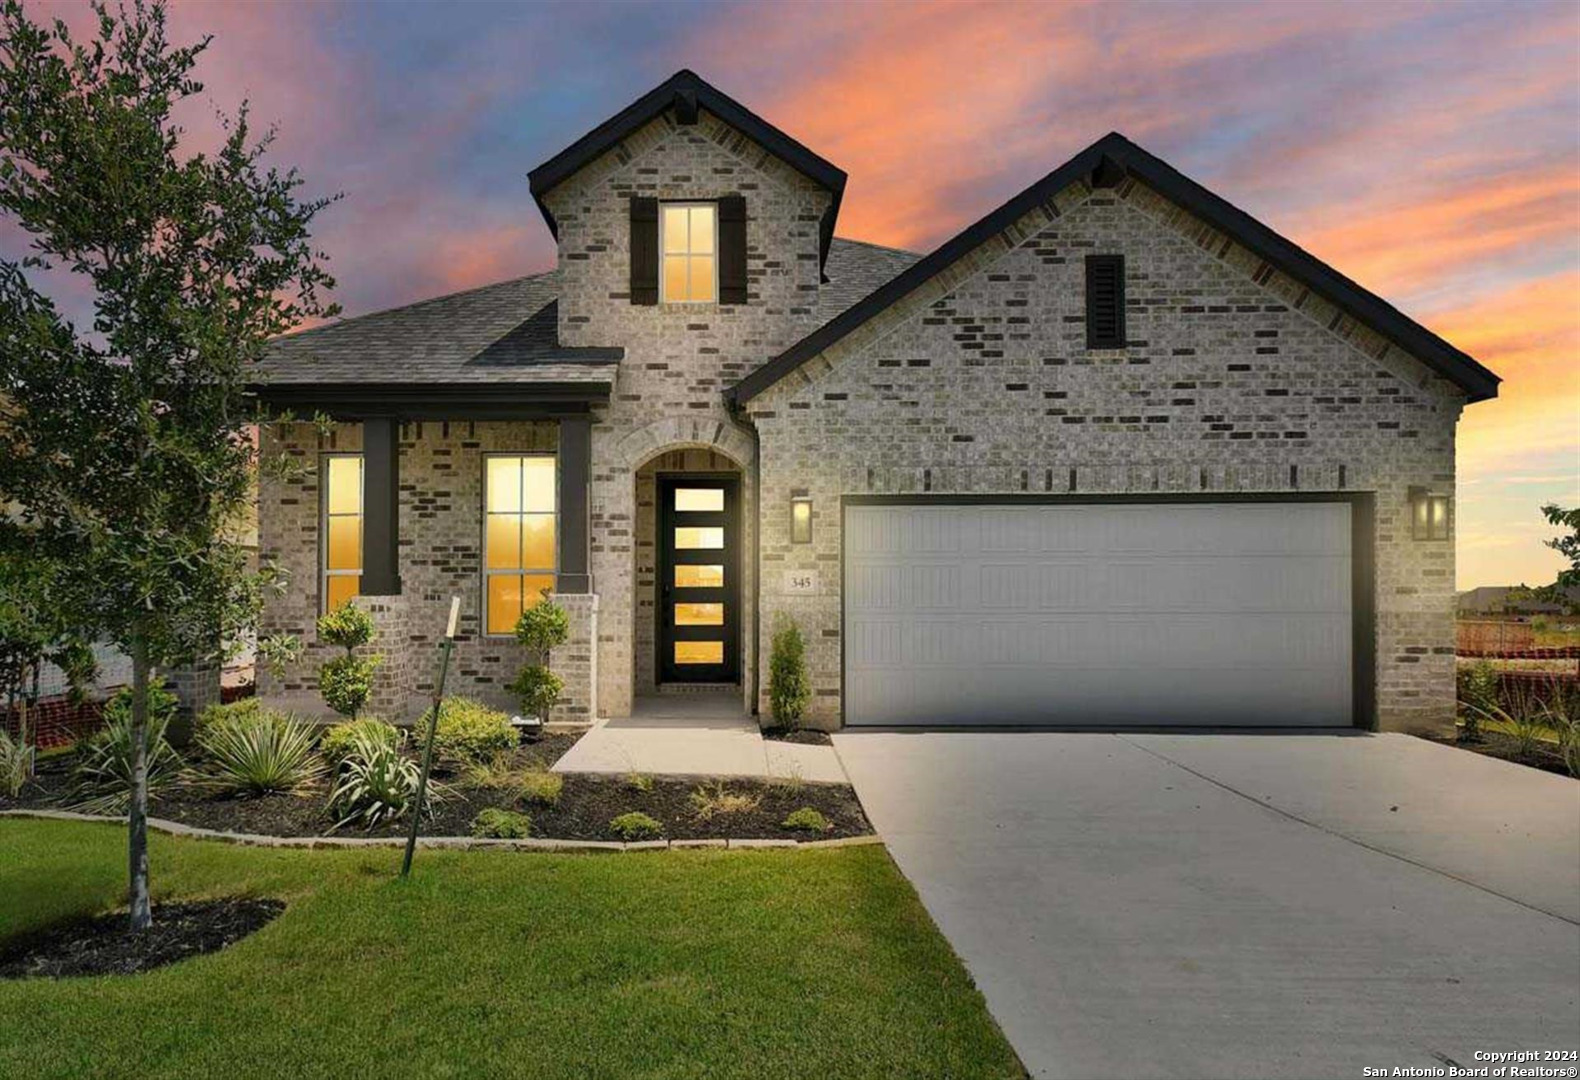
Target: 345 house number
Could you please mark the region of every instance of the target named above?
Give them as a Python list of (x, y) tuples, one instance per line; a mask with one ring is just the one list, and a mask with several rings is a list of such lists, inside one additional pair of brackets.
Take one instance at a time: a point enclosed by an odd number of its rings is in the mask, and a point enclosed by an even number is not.
[(817, 592), (818, 580), (816, 572), (795, 570), (785, 570), (783, 581), (783, 593), (792, 595), (801, 594), (813, 594)]

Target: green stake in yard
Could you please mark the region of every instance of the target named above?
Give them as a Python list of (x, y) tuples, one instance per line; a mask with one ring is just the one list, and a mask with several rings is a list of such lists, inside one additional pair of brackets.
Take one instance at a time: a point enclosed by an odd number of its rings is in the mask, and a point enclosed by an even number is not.
[(423, 755), (418, 787), (400, 874), (403, 878), (409, 876), (422, 815), (425, 808), (426, 791), (432, 763), (437, 725), (445, 687), (446, 677), (459, 615), (460, 598), (456, 596), (452, 600), (448, 623), (444, 638), (440, 645), (439, 670)]

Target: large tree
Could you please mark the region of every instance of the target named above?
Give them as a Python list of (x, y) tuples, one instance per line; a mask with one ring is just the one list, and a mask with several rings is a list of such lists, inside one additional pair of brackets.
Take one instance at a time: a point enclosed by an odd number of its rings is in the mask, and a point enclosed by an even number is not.
[[(62, 590), (73, 626), (117, 644), (132, 660), (134, 764), (128, 847), (132, 928), (150, 924), (146, 835), (146, 747), (149, 677), (160, 668), (213, 660), (254, 615), (265, 579), (249, 569), (234, 526), (247, 504), (256, 451), (244, 385), (267, 340), (311, 317), (335, 313), (321, 296), (334, 285), (310, 239), (309, 225), (329, 200), (302, 198), (298, 173), (269, 167), (264, 160), (273, 133), (254, 134), (244, 105), (222, 123), (223, 142), (205, 153), (194, 149), (173, 113), (203, 88), (192, 75), (209, 39), (178, 47), (168, 40), (163, 3), (141, 0), (113, 11), (96, 2), (94, 34), (78, 42), (63, 23), (35, 24), (18, 0), (0, 2), (0, 211), (29, 238), (28, 256), (0, 264), (0, 500), (21, 508), (0, 524), (14, 542), (70, 554), (70, 582)], [(91, 316), (80, 324), (61, 311), (46, 284), (62, 277), (91, 294)]]

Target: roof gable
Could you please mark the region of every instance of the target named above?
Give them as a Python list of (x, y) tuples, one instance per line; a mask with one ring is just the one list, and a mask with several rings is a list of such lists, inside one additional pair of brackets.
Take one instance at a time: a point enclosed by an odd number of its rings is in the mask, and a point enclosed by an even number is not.
[(918, 262), (747, 376), (725, 394), (735, 405), (745, 404), (1001, 233), (1038, 208), (1051, 205), (1058, 194), (1077, 182), (1109, 187), (1132, 175), (1359, 322), (1392, 341), (1464, 391), (1471, 402), (1496, 397), (1499, 378), (1466, 354), (1363, 287), (1117, 133), (1108, 134), (975, 223), (955, 235)]
[(846, 173), (689, 70), (684, 68), (529, 173), (530, 189), (553, 235), (558, 238), (558, 225), (544, 199), (548, 193), (667, 110), (675, 110), (682, 124), (694, 122), (698, 108), (705, 109), (830, 192), (833, 198), (820, 224), (820, 259), (826, 262), (847, 177)]

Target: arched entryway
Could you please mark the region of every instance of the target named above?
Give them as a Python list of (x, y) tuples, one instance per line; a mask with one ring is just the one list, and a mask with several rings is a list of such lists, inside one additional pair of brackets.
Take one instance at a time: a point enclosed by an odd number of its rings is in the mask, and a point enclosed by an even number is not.
[(626, 552), (606, 551), (603, 560), (600, 696), (608, 716), (628, 715), (640, 697), (722, 684), (735, 687), (744, 711), (755, 701), (756, 543), (756, 444), (749, 432), (727, 422), (668, 418), (626, 434), (617, 447), (625, 468), (605, 476), (604, 504), (610, 511), (627, 510), (631, 538)]

